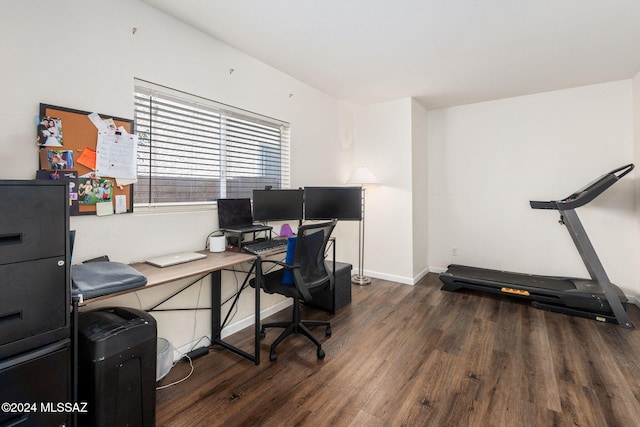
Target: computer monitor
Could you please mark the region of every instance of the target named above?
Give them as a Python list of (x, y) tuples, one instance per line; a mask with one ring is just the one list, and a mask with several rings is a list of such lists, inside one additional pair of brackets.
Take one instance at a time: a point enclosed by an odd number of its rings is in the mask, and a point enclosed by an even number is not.
[(303, 220), (303, 209), (304, 191), (301, 189), (281, 189), (259, 190), (257, 189), (253, 191), (253, 219), (256, 221), (272, 221)]
[(304, 187), (305, 219), (310, 220), (326, 220), (330, 219), (347, 220), (361, 220), (362, 210), (362, 187)]
[(219, 229), (229, 229), (237, 227), (249, 226), (253, 224), (251, 209), (251, 200), (248, 198), (228, 198), (223, 199), (217, 199), (217, 208), (219, 224)]

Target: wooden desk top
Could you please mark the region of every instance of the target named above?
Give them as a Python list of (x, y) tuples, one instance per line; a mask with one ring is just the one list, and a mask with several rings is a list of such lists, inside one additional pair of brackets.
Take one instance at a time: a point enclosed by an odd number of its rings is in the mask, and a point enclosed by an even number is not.
[(253, 262), (257, 256), (248, 253), (225, 251), (226, 252), (213, 253), (209, 251), (197, 251), (208, 256), (202, 259), (189, 262), (161, 268), (142, 262), (129, 265), (144, 275), (147, 279), (147, 284), (144, 286), (85, 300), (81, 305), (100, 300), (141, 290), (186, 278), (191, 276), (202, 275), (215, 271), (220, 270), (240, 264)]
[(182, 279), (191, 276), (208, 273), (230, 267), (239, 264), (247, 262), (253, 262), (257, 257), (251, 254), (227, 251), (223, 252), (213, 253), (209, 251), (197, 251), (207, 255), (207, 257), (199, 260), (192, 261), (163, 268), (154, 266), (143, 262), (139, 263), (131, 264), (131, 266), (143, 274), (147, 279), (147, 283), (146, 287), (154, 286)]

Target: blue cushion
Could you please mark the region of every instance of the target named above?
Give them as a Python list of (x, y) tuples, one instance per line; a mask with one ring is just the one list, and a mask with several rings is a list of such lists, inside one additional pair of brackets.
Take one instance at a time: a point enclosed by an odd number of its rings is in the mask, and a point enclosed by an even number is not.
[[(287, 248), (285, 262), (287, 264), (292, 264), (293, 262), (294, 255), (296, 243), (296, 236), (288, 238)], [(293, 285), (293, 278), (292, 271), (287, 269), (284, 272), (281, 282), (284, 285), (289, 285), (289, 286)]]

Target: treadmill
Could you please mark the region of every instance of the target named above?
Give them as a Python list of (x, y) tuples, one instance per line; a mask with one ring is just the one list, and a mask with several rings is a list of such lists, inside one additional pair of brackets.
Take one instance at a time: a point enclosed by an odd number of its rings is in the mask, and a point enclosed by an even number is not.
[(535, 308), (589, 318), (608, 323), (617, 323), (625, 328), (634, 329), (627, 317), (626, 308), (627, 298), (617, 286), (611, 283), (576, 213), (575, 209), (589, 203), (627, 174), (635, 167), (632, 163), (610, 171), (564, 199), (556, 201), (529, 201), (532, 209), (550, 209), (559, 211), (561, 224), (566, 226), (591, 278), (589, 279), (533, 275), (493, 270), (453, 264), (445, 272), (440, 274), (440, 279), (443, 283), (442, 290), (455, 291), (463, 288), (504, 294), (530, 300)]

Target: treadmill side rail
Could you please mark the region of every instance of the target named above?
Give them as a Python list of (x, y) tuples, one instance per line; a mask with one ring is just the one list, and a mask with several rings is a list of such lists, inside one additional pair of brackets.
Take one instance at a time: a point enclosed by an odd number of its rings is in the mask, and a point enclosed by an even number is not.
[(574, 209), (565, 210), (560, 212), (563, 217), (563, 222), (567, 228), (582, 259), (592, 279), (600, 285), (603, 291), (611, 309), (617, 320), (618, 324), (626, 328), (633, 329), (633, 326), (628, 319), (627, 314), (604, 269), (582, 225)]

